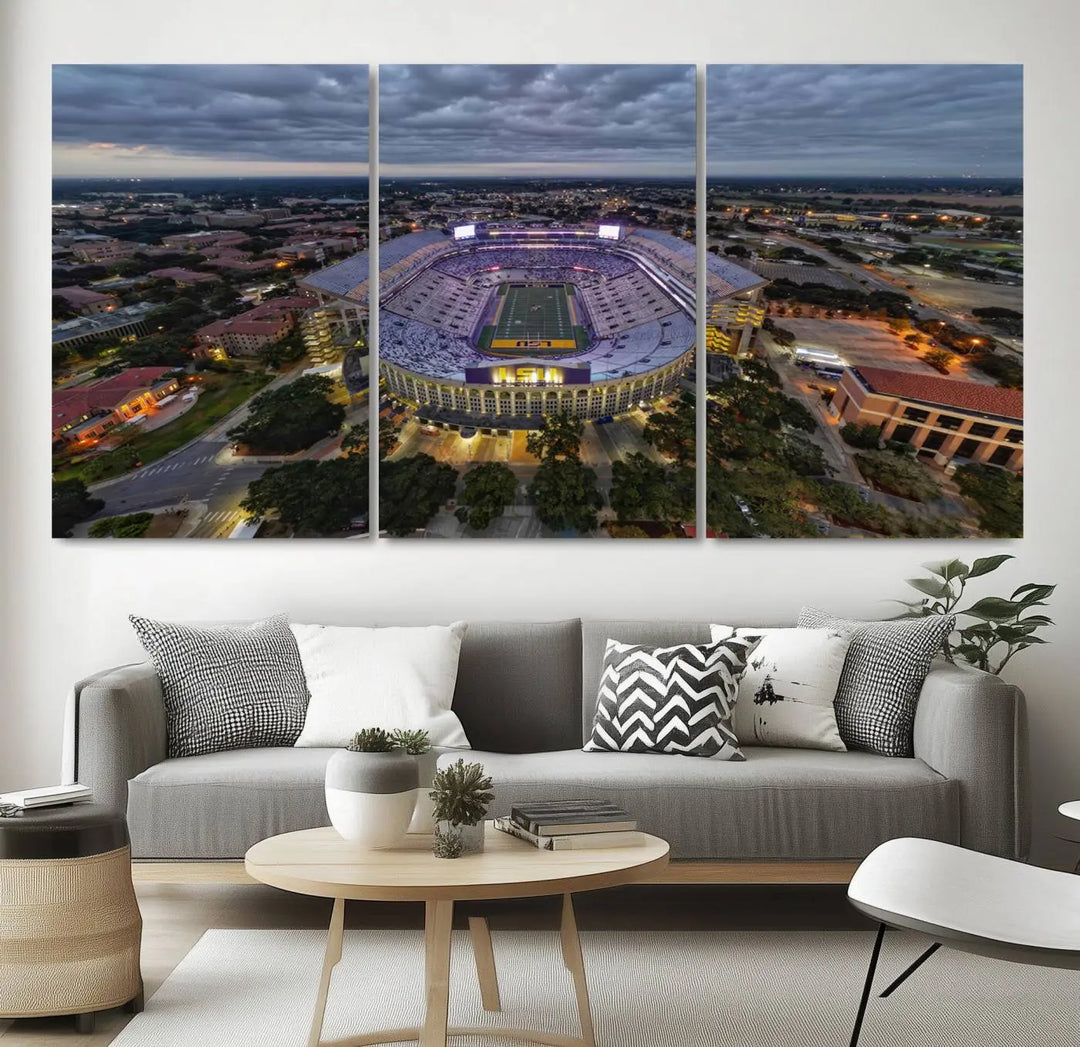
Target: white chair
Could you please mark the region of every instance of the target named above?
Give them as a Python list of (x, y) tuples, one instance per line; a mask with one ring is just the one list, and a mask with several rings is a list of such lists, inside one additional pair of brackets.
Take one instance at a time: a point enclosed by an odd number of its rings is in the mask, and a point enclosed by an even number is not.
[(1080, 970), (1080, 878), (1072, 874), (1035, 867), (932, 840), (903, 838), (881, 844), (861, 863), (849, 885), (848, 898), (855, 908), (879, 922), (879, 926), (850, 1043), (857, 1047), (886, 927), (918, 931), (933, 937), (933, 944), (880, 993), (886, 998), (942, 946), (1017, 963)]

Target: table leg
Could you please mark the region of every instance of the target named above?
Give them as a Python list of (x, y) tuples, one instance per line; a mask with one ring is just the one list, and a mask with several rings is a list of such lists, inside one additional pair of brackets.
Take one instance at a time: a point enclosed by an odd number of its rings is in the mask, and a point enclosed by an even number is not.
[(335, 898), (329, 929), (321, 978), (308, 1040), (309, 1047), (319, 1047), (326, 1003), (333, 969), (340, 960), (342, 952), (344, 910), (345, 904), (344, 898)]
[(469, 917), (469, 926), (472, 946), (483, 1006), (486, 1011), (501, 1011), (501, 1005), (497, 972), (488, 922), (485, 917)]
[(571, 972), (573, 976), (582, 1041), (589, 1047), (595, 1047), (595, 1039), (587, 983), (571, 894), (565, 894), (563, 898), (561, 929), (561, 938), (564, 963)]
[(449, 991), (451, 935), (453, 915), (453, 901), (440, 901), (426, 902), (425, 933), (425, 983), (426, 1015), (418, 1047), (446, 1047)]

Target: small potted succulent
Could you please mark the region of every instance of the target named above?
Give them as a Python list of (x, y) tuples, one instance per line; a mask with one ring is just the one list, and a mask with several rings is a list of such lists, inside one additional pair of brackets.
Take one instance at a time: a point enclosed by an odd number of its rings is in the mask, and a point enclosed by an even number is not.
[(433, 842), (433, 852), (437, 857), (455, 858), (463, 854), (482, 851), (484, 843), (484, 818), (493, 796), (491, 778), (484, 774), (484, 767), (478, 763), (466, 763), (460, 757), (456, 762), (436, 771), (429, 796), (433, 803), (436, 825)]
[[(333, 754), (327, 764), (325, 783), (326, 804), (331, 823), (344, 838), (372, 848), (387, 848), (400, 844), (413, 817), (419, 781), (417, 759), (395, 738), (405, 732), (389, 733), (380, 727), (359, 730), (348, 747)], [(414, 749), (420, 744), (410, 731), (410, 743)]]

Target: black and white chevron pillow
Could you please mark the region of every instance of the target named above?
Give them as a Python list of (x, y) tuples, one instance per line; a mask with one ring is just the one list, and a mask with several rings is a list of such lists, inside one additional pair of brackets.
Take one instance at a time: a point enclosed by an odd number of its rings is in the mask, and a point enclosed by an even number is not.
[(217, 751), (259, 747), (292, 746), (303, 728), (309, 696), (298, 647), (285, 615), (274, 616), (248, 626), (198, 627), (150, 620), (132, 615), (128, 617), (160, 676), (166, 715), (167, 750), (169, 758), (199, 755)]
[(697, 645), (688, 643), (670, 647), (653, 647), (608, 640), (591, 738), (583, 748), (587, 751), (608, 751), (666, 753), (731, 760), (744, 760), (730, 723), (740, 676), (757, 639), (730, 637), (716, 643)]

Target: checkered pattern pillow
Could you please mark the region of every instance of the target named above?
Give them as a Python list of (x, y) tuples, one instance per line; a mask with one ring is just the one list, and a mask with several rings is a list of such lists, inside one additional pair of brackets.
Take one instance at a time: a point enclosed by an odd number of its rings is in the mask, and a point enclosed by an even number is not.
[(890, 756), (913, 757), (913, 729), (916, 707), (931, 661), (955, 626), (955, 616), (949, 615), (876, 622), (863, 622), (839, 618), (817, 609), (804, 607), (798, 618), (798, 627), (836, 629), (850, 634), (851, 640), (836, 694), (835, 708), (840, 735), (847, 747)]
[(297, 644), (284, 614), (245, 626), (207, 628), (160, 622), (129, 615), (138, 638), (149, 655), (161, 680), (166, 714), (168, 757), (182, 757), (242, 748), (293, 746), (302, 729), (309, 697)]

